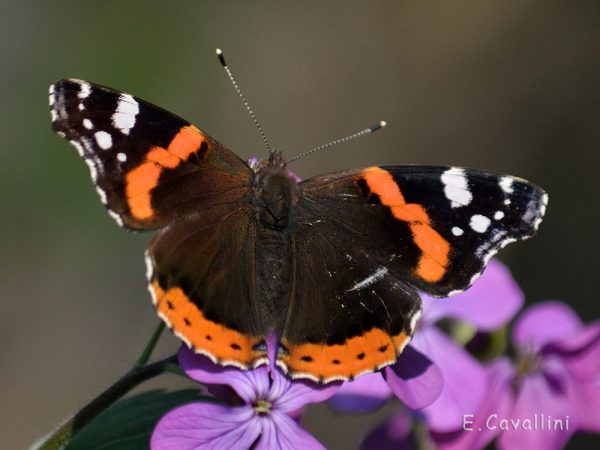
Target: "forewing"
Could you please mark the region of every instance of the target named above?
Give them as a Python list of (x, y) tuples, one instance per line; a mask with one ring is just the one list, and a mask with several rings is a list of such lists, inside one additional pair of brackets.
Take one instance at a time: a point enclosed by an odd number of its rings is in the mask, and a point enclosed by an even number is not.
[(81, 80), (63, 79), (50, 86), (50, 105), (53, 129), (74, 145), (87, 164), (101, 200), (118, 223), (126, 228), (142, 230), (159, 228), (181, 216), (202, 209), (205, 205), (234, 201), (247, 193), (253, 172), (240, 158), (190, 123), (158, 107), (133, 96)]
[(300, 208), (311, 208), (324, 218), (337, 224), (341, 232), (347, 233), (355, 238), (355, 244), (371, 254), (378, 264), (388, 267), (391, 274), (432, 295), (442, 297), (467, 289), (482, 271), (489, 258), (508, 243), (528, 238), (534, 234), (543, 217), (547, 202), (547, 195), (542, 189), (523, 179), (476, 170), (453, 167), (425, 166), (386, 166), (321, 176), (302, 182)]

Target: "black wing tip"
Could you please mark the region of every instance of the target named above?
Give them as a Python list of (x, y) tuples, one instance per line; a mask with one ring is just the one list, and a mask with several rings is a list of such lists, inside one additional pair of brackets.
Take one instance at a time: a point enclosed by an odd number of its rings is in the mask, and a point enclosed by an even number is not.
[(95, 84), (81, 79), (68, 77), (70, 78), (64, 78), (58, 79), (52, 83), (51, 82), (50, 88), (54, 88), (72, 85), (76, 85), (79, 86), (83, 84), (86, 84), (93, 85)]

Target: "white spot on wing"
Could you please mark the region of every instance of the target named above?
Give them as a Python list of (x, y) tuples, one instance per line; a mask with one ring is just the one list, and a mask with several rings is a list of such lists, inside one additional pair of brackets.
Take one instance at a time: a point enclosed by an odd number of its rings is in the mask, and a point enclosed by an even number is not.
[(410, 329), (412, 335), (414, 333), (419, 320), (422, 314), (422, 312), (419, 308), (411, 318), (410, 321)]
[(79, 82), (80, 86), (80, 92), (76, 95), (78, 95), (78, 98), (83, 99), (87, 98), (90, 95), (91, 91), (91, 87), (89, 83), (83, 82)]
[(108, 210), (109, 215), (116, 221), (119, 226), (123, 226), (123, 222), (120, 216), (114, 212), (110, 210)]
[(86, 129), (91, 130), (93, 127), (93, 123), (87, 118), (83, 120), (83, 125)]
[(149, 282), (150, 281), (153, 275), (153, 264), (148, 250), (146, 250), (144, 256), (146, 267), (146, 278)]
[(82, 145), (77, 141), (75, 140), (71, 140), (70, 142), (76, 149), (79, 155), (82, 157), (84, 156), (84, 149)]
[(107, 200), (106, 193), (98, 186), (96, 186), (96, 190), (98, 194), (100, 197), (100, 199), (103, 204), (107, 204)]
[(484, 233), (488, 228), (491, 223), (491, 221), (488, 217), (478, 214), (471, 216), (469, 225), (473, 230), (479, 233)]
[(85, 158), (84, 160), (85, 162), (88, 166), (92, 180), (95, 182), (97, 181), (98, 175), (96, 167), (93, 160), (90, 158)]
[(57, 110), (51, 109), (50, 111), (51, 115), (51, 119), (53, 123), (54, 122), (57, 120), (58, 120), (58, 115), (56, 111)]
[(86, 151), (92, 155), (94, 155), (94, 147), (93, 147), (91, 139), (88, 138), (84, 136), (80, 136), (80, 143), (84, 148)]
[(117, 155), (117, 159), (122, 162), (126, 162), (127, 161), (127, 157), (125, 153), (119, 152)]
[(501, 188), (504, 192), (508, 194), (513, 193), (513, 189), (512, 185), (513, 183), (513, 179), (509, 177), (501, 177), (500, 181), (498, 183)]
[[(403, 352), (405, 348), (408, 344), (409, 343), (409, 339), (405, 339), (402, 343), (401, 341), (400, 347), (396, 349), (396, 353), (399, 354), (400, 354)], [(389, 363), (386, 363), (382, 366), (386, 367), (385, 366), (389, 365)], [(378, 366), (378, 370), (380, 369)], [(394, 363), (393, 361), (392, 363)]]
[(540, 213), (542, 216), (546, 214), (545, 213), (548, 203), (549, 198), (547, 194), (545, 192), (542, 197), (542, 203), (540, 207)]
[(348, 292), (359, 290), (369, 286), (373, 284), (377, 281), (382, 278), (388, 273), (388, 269), (382, 266), (380, 266), (374, 273), (362, 280), (358, 282), (347, 291)]
[(465, 171), (460, 168), (452, 167), (444, 172), (441, 176), (441, 180), (444, 185), (444, 192), (448, 200), (451, 200), (451, 207), (454, 208), (468, 205), (472, 200), (472, 195), (469, 189)]
[(464, 289), (459, 289), (451, 291), (446, 295), (447, 298), (453, 296), (462, 292), (464, 292)]
[(97, 143), (101, 148), (105, 150), (111, 148), (112, 146), (112, 138), (110, 134), (104, 131), (99, 131), (94, 134)]
[(453, 227), (451, 231), (454, 236), (460, 236), (464, 234), (464, 230), (461, 228), (456, 226), (454, 227)]
[(79, 103), (78, 105), (78, 109), (81, 111), (85, 109), (85, 105), (84, 107), (83, 103)]
[(538, 219), (534, 222), (534, 230), (538, 231), (537, 230), (544, 217), (548, 202), (548, 196), (545, 192), (542, 197), (542, 203), (539, 208), (539, 215)]
[(125, 94), (121, 94), (118, 105), (115, 112), (112, 116), (112, 124), (123, 133), (127, 135), (134, 126), (136, 121), (136, 116), (139, 112), (139, 104), (131, 95)]
[(496, 211), (494, 215), (494, 219), (497, 220), (501, 220), (505, 216), (504, 212), (500, 211)]

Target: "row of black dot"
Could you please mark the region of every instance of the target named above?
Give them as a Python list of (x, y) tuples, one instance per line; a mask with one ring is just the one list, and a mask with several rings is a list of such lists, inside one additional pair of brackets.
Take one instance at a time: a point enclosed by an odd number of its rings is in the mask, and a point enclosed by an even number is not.
[[(303, 362), (312, 363), (314, 360), (311, 356), (305, 355), (300, 358)], [(384, 353), (387, 349), (389, 345), (390, 344), (386, 344), (378, 348), (378, 352)], [(356, 358), (359, 360), (363, 360), (366, 356), (367, 355), (363, 352), (356, 354)], [(333, 359), (331, 364), (339, 365), (341, 362), (337, 359)]]
[[(234, 342), (230, 344), (230, 346), (233, 350), (241, 350), (241, 346), (237, 343)], [(167, 306), (169, 310), (173, 310), (175, 309), (173, 304), (170, 300), (166, 300)], [(184, 322), (186, 326), (191, 326), (192, 322), (186, 317), (183, 318)], [(205, 337), (206, 340), (210, 341), (212, 340), (212, 336), (208, 334)]]
[[(310, 363), (314, 361), (312, 357), (307, 355), (303, 355), (300, 359), (304, 362)], [(230, 344), (230, 347), (234, 350), (241, 350), (241, 346), (235, 342)], [(378, 350), (379, 352), (383, 353), (388, 349), (389, 343), (379, 347)], [(363, 360), (367, 355), (363, 352), (356, 355), (357, 360)], [(166, 300), (168, 308), (171, 310), (174, 310), (174, 305), (170, 300)], [(191, 322), (186, 316), (183, 321), (187, 326), (191, 326)], [(333, 359), (331, 364), (337, 365), (341, 364), (341, 361), (337, 359)], [(205, 335), (206, 340), (211, 341), (213, 337), (210, 335)]]

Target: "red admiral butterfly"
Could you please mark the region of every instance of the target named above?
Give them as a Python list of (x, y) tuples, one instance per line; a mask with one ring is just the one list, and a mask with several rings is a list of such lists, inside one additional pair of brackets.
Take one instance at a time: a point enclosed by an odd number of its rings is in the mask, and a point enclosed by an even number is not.
[(418, 166), (376, 166), (318, 176), (298, 183), (288, 172), (280, 151), (274, 151), (254, 169), (213, 138), (181, 118), (133, 96), (84, 81), (65, 78), (50, 86), (50, 104), (54, 131), (71, 142), (88, 165), (100, 198), (119, 225), (131, 230), (159, 230), (146, 253), (149, 286), (158, 314), (188, 346), (217, 362), (246, 369), (266, 363), (265, 337), (274, 330), (280, 338), (277, 362), (292, 378), (308, 378), (321, 382), (350, 379), (394, 363), (413, 334), (422, 309), (418, 290), (443, 298), (469, 287), (493, 254), (510, 242), (532, 237), (543, 217), (548, 196), (538, 187), (522, 179), (456, 167)]

